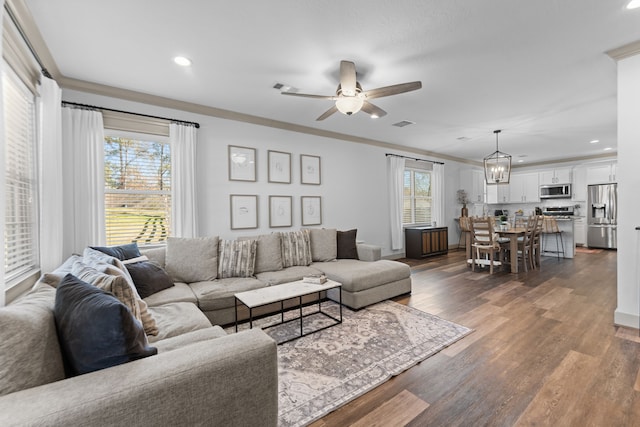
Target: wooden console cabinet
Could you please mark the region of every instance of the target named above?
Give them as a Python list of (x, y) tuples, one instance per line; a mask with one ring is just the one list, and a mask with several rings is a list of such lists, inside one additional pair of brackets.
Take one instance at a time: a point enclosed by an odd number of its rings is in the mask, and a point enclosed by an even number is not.
[(405, 229), (406, 258), (418, 259), (434, 255), (443, 254), (448, 253), (448, 227), (414, 227)]

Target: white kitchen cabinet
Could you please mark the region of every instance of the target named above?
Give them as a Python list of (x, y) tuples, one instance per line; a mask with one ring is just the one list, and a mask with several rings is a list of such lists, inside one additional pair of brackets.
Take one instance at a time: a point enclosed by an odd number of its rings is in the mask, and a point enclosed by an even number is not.
[(549, 170), (545, 170), (540, 172), (540, 176), (539, 185), (543, 185), (564, 184), (572, 183), (572, 168), (559, 168), (557, 169)]
[(485, 203), (485, 179), (483, 170), (471, 169), (460, 170), (460, 185), (467, 193), (470, 203)]
[(587, 185), (595, 184), (599, 184), (616, 182), (617, 162), (603, 164), (590, 166), (587, 169)]
[(509, 188), (509, 202), (514, 203), (531, 203), (540, 201), (539, 194), (539, 173), (524, 173), (522, 174), (512, 174), (510, 179)]
[(584, 166), (579, 166), (574, 168), (573, 173), (572, 198), (573, 201), (580, 201), (587, 202), (587, 168)]
[(509, 203), (510, 194), (509, 193), (509, 184), (499, 184), (495, 185), (487, 185), (487, 203), (492, 204)]

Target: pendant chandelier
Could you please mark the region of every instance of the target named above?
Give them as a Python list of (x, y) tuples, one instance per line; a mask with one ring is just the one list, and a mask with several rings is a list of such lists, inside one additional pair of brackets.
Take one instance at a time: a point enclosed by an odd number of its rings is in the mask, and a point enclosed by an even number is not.
[(499, 151), (498, 146), (498, 135), (502, 130), (495, 130), (496, 138), (496, 151), (488, 156), (484, 158), (484, 164), (485, 180), (487, 185), (496, 184), (504, 184), (509, 183), (510, 177), (512, 155), (507, 154)]

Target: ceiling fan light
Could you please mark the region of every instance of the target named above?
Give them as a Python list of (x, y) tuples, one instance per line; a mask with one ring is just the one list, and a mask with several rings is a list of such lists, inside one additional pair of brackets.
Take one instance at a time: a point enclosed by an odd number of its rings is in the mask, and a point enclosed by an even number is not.
[(362, 107), (364, 102), (362, 98), (355, 96), (342, 96), (336, 100), (336, 108), (342, 113), (346, 115), (351, 115), (358, 112)]

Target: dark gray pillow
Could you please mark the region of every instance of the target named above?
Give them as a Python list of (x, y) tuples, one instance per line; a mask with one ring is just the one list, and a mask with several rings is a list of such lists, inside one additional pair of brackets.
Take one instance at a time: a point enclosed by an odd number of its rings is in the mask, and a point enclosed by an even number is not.
[(141, 255), (137, 243), (133, 243), (114, 246), (102, 247), (97, 247), (89, 246), (93, 249), (109, 255), (122, 261), (142, 256)]
[(141, 298), (145, 298), (163, 290), (174, 286), (173, 282), (162, 268), (154, 263), (149, 261), (142, 261), (125, 265)]
[(337, 231), (337, 259), (358, 259), (356, 240), (357, 229), (354, 229), (346, 231)]
[(142, 324), (134, 318), (128, 308), (111, 294), (87, 283), (68, 273), (57, 287), (54, 311), (55, 320), (67, 376), (75, 376), (114, 366), (156, 354), (158, 349), (149, 346)]

